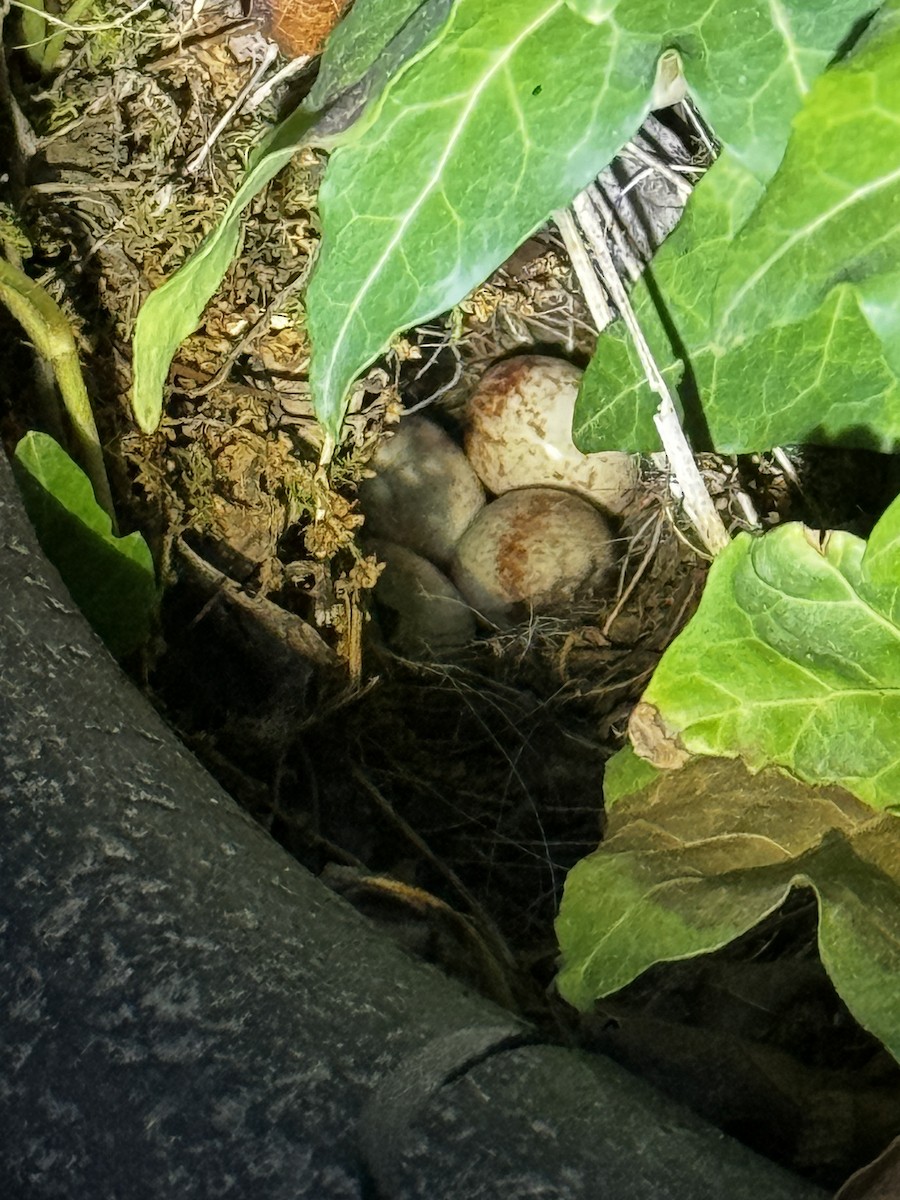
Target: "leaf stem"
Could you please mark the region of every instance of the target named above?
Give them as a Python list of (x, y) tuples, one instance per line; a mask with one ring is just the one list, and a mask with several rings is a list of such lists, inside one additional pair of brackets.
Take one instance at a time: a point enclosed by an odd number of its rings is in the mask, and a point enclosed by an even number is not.
[(598, 334), (602, 332), (614, 319), (605, 293), (600, 283), (580, 232), (569, 210), (565, 209), (555, 211), (553, 219), (559, 230)]
[(89, 476), (98, 502), (111, 518), (115, 530), (115, 514), (98, 433), (82, 374), (71, 326), (62, 310), (42, 287), (5, 259), (0, 258), (0, 298), (25, 331), (37, 352), (52, 365), (63, 403), (69, 416), (77, 449)]
[(660, 401), (654, 420), (669, 461), (670, 468), (682, 492), (685, 512), (709, 552), (714, 556), (731, 543), (724, 524), (710, 497), (679, 421), (671, 394), (655, 360), (631, 305), (625, 287), (618, 274), (606, 241), (605, 230), (587, 192), (582, 192), (573, 203), (574, 212), (586, 243), (595, 257), (603, 281), (631, 336), (644, 369), (647, 382)]

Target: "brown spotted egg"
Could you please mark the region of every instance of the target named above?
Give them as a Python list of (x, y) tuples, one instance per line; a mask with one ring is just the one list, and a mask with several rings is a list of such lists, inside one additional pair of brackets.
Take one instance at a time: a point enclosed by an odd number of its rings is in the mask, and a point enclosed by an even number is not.
[(381, 443), (371, 461), (374, 477), (363, 481), (359, 494), (367, 533), (405, 546), (440, 566), (449, 563), (458, 540), (485, 503), (483, 488), (462, 450), (440, 427), (420, 415), (402, 418), (396, 431)]
[(565, 360), (539, 355), (521, 355), (500, 362), (486, 372), (468, 403), (465, 448), (470, 462), (488, 491), (500, 495), (516, 488), (548, 486), (580, 492), (612, 515), (621, 515), (633, 502), (639, 480), (637, 458), (622, 452), (583, 453), (573, 444), (571, 432), (575, 405), (582, 371)]
[(607, 582), (614, 563), (613, 537), (607, 521), (591, 503), (569, 492), (548, 488), (528, 488), (505, 493), (482, 509), (458, 543), (451, 576), (462, 595), (480, 616), (502, 629), (534, 615), (566, 615), (577, 601), (590, 599)]

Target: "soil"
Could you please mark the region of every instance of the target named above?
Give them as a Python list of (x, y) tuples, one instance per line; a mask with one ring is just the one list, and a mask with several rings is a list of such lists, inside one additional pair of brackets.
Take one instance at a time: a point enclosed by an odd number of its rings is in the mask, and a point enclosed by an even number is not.
[[(195, 21), (189, 5), (168, 0), (111, 27), (119, 11), (95, 4), (88, 32), (72, 32), (52, 72), (44, 75), (22, 50), (19, 20), (6, 16), (0, 126), (6, 174), (0, 228), (6, 250), (62, 304), (77, 334), (123, 531), (140, 528), (153, 548), (164, 589), (158, 638), (128, 669), (211, 772), (295, 857), (411, 949), (563, 1039), (609, 1053), (689, 1103), (729, 1133), (824, 1185), (834, 1187), (900, 1134), (900, 1068), (853, 1022), (817, 959), (815, 901), (799, 893), (763, 925), (715, 956), (655, 968), (582, 1019), (552, 993), (556, 952), (553, 923), (566, 871), (601, 838), (603, 764), (624, 742), (627, 719), (662, 653), (697, 607), (707, 568), (652, 462), (644, 463), (643, 500), (617, 528), (621, 567), (612, 593), (591, 607), (537, 620), (503, 634), (489, 631), (448, 661), (407, 661), (390, 654), (370, 597), (380, 566), (360, 548), (357, 488), (379, 436), (404, 411), (423, 407), (457, 438), (465, 396), (485, 367), (513, 351), (535, 350), (586, 364), (596, 335), (555, 229), (543, 229), (456, 310), (399, 340), (362, 382), (329, 473), (318, 469), (323, 439), (311, 411), (302, 291), (317, 241), (316, 190), (325, 162), (303, 150), (248, 211), (241, 254), (172, 367), (163, 423), (155, 436), (139, 435), (129, 414), (130, 340), (139, 304), (213, 226), (240, 176), (246, 150), (310, 86), (314, 64), (283, 91), (233, 118), (197, 170), (189, 167), (221, 114), (242, 88), (267, 43), (234, 5), (208, 6)], [(790, 518), (865, 535), (896, 492), (896, 465), (874, 454), (792, 447), (798, 477), (790, 480), (773, 456), (702, 457), (706, 481), (730, 529), (749, 528), (747, 497), (764, 527)], [(1, 312), (0, 430), (8, 448), (36, 424), (64, 439), (51, 382), (10, 317)]]

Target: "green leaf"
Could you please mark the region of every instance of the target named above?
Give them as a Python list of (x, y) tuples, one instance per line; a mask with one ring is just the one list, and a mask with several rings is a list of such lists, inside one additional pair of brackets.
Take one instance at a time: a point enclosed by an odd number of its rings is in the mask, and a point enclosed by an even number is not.
[(297, 109), (264, 140), (251, 157), (246, 176), (218, 224), (204, 239), (198, 248), (178, 271), (146, 298), (138, 316), (133, 341), (133, 374), (132, 407), (139, 426), (146, 433), (152, 433), (158, 426), (161, 414), (163, 392), (171, 361), (178, 346), (199, 324), (204, 308), (218, 287), (236, 252), (240, 238), (240, 215), (255, 195), (290, 159), (298, 147), (304, 143), (316, 116)]
[[(429, 52), (409, 65), (390, 82), (365, 137), (341, 146), (332, 155), (320, 193), (323, 244), (307, 297), (308, 324), (314, 348), (310, 379), (319, 419), (337, 437), (351, 383), (400, 330), (447, 308), (490, 273), (553, 208), (570, 199), (611, 156), (644, 114), (650, 81), (619, 73), (613, 80), (604, 69), (613, 32), (587, 27), (558, 0), (528, 0), (515, 6), (490, 4), (487, 0), (460, 0)], [(615, 95), (617, 111), (599, 114), (598, 81), (601, 95)]]
[(862, 585), (866, 596), (870, 598), (872, 604), (895, 625), (900, 625), (900, 497), (890, 507), (877, 524), (870, 535), (862, 564)]
[(49, 73), (55, 65), (70, 33), (70, 27), (76, 25), (93, 6), (95, 0), (73, 0), (61, 14), (54, 8), (54, 14), (63, 16), (66, 24), (53, 26), (53, 33), (49, 32), (48, 23), (44, 18), (46, 10), (43, 0), (23, 0), (21, 20), (23, 44), (31, 63), (44, 74)]
[(896, 1059), (900, 1059), (900, 990), (896, 985), (900, 963), (898, 932), (900, 924), (900, 822), (893, 816), (865, 825), (854, 837), (832, 837), (808, 869), (808, 880), (819, 898), (819, 951), (823, 963), (836, 988), (859, 1023), (880, 1039)]
[(598, 24), (608, 19), (614, 12), (621, 0), (566, 0), (568, 7), (574, 12), (592, 24)]
[[(900, 117), (900, 21), (894, 5), (886, 7), (851, 54), (825, 73), (810, 90), (797, 117), (784, 159), (770, 181), (751, 169), (739, 147), (730, 144), (694, 193), (684, 220), (654, 260), (652, 289), (646, 282), (636, 287), (632, 303), (663, 367), (683, 357), (687, 368), (683, 399), (687, 428), (697, 448), (712, 446), (724, 452), (744, 452), (789, 442), (837, 442), (888, 451), (900, 446), (900, 169), (890, 147), (897, 146)], [(658, 448), (652, 419), (657, 401), (644, 382), (641, 364), (617, 334), (603, 338), (585, 378), (575, 415), (575, 440), (583, 450)], [(665, 329), (654, 296), (663, 297)]]
[(658, 776), (660, 770), (645, 759), (638, 756), (629, 743), (610, 758), (605, 767), (603, 785), (604, 803), (607, 810), (624, 797), (643, 790)]
[(717, 949), (741, 935), (780, 905), (793, 886), (812, 886), (819, 900), (819, 951), (834, 984), (855, 1017), (900, 1059), (900, 937), (900, 821), (891, 815), (876, 815), (838, 788), (814, 788), (770, 770), (751, 777), (740, 763), (706, 759), (693, 761), (679, 771), (663, 772), (642, 791), (622, 799), (612, 811), (604, 845), (570, 871), (556, 928), (564, 961), (557, 983), (564, 998), (581, 1009), (625, 985), (655, 962), (680, 959)]
[(900, 794), (900, 511), (899, 497), (877, 525), (868, 548), (863, 540), (844, 532), (827, 534), (824, 541), (800, 524), (790, 524), (756, 538), (741, 533), (713, 563), (698, 611), (663, 656), (632, 720), (631, 732), (638, 754), (664, 767), (674, 745), (687, 754), (743, 758), (752, 771), (775, 764), (810, 783), (835, 782), (877, 809), (897, 805)]
[[(438, 28), (446, 18), (454, 0), (357, 0), (330, 35), (322, 56), (319, 74), (303, 105), (307, 111), (321, 111), (361, 79), (384, 58), (392, 43), (408, 41), (411, 30), (417, 31), (423, 22), (429, 27)], [(404, 53), (397, 60), (396, 66), (410, 55)], [(413, 32), (413, 41), (419, 37), (418, 32)], [(414, 49), (424, 44), (419, 39)]]
[(29, 60), (38, 70), (42, 70), (47, 41), (47, 24), (44, 18), (45, 9), (43, 0), (23, 0), (20, 17), (22, 45)]
[(146, 641), (155, 619), (157, 595), (152, 555), (140, 533), (114, 537), (109, 515), (97, 504), (88, 478), (51, 437), (31, 431), (16, 446), (15, 463), (25, 506), (46, 555), (57, 568), (75, 602), (113, 653), (121, 657)]
[(654, 963), (689, 957), (725, 946), (780, 905), (792, 885), (797, 860), (818, 843), (824, 829), (852, 827), (843, 813), (849, 800), (837, 788), (814, 793), (807, 786), (770, 771), (751, 777), (741, 764), (718, 760), (694, 761), (679, 771), (662, 773), (644, 789), (619, 801), (610, 814), (606, 837), (600, 848), (575, 866), (568, 876), (556, 929), (564, 961), (557, 985), (567, 1001), (585, 1008), (596, 998), (622, 988)]
[[(315, 86), (301, 107), (310, 111), (317, 103), (329, 103), (330, 107), (322, 112), (314, 130), (315, 141), (321, 145), (332, 145), (357, 140), (364, 135), (378, 111), (378, 103), (387, 83), (408, 64), (427, 52), (432, 41), (438, 36), (455, 0), (424, 0), (377, 56), (360, 79), (336, 96), (333, 90), (320, 94)], [(354, 6), (345, 20), (350, 20), (358, 10)], [(334, 37), (341, 31), (342, 25), (335, 30)]]
[(791, 7), (737, 6), (726, 0), (621, 0), (610, 19), (589, 26), (561, 0), (529, 0), (501, 6), (487, 0), (458, 0), (449, 19), (429, 49), (396, 74), (368, 118), (365, 138), (355, 137), (333, 153), (319, 197), (324, 241), (308, 294), (308, 322), (313, 345), (311, 383), (318, 416), (337, 437), (352, 380), (383, 351), (395, 334), (452, 306), (500, 264), (554, 210), (568, 203), (610, 160), (647, 115), (659, 54), (677, 47), (691, 89), (719, 135), (751, 177), (768, 178), (780, 161), (792, 119), (812, 78), (821, 71), (866, 5), (856, 0), (822, 6), (812, 0), (798, 0)]

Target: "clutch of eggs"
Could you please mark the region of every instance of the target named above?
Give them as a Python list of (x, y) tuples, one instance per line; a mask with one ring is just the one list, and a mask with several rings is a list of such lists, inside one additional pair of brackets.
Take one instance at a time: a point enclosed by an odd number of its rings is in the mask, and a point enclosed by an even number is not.
[[(606, 587), (614, 561), (614, 536), (605, 514), (621, 516), (635, 500), (639, 482), (638, 458), (617, 451), (586, 455), (575, 447), (570, 432), (582, 372), (568, 361), (540, 355), (521, 355), (498, 363), (486, 372), (467, 404), (465, 453), (440, 427), (422, 416), (407, 416), (377, 450), (371, 464), (377, 474), (359, 488), (367, 535), (379, 538), (386, 567), (378, 597), (395, 634), (387, 638), (400, 653), (419, 654), (459, 646), (474, 635), (474, 618), (462, 616), (465, 606), (495, 628), (505, 628), (536, 615), (564, 615), (576, 604), (590, 599)], [(404, 599), (404, 589), (411, 589), (417, 596)], [(485, 489), (497, 497), (487, 503)]]

